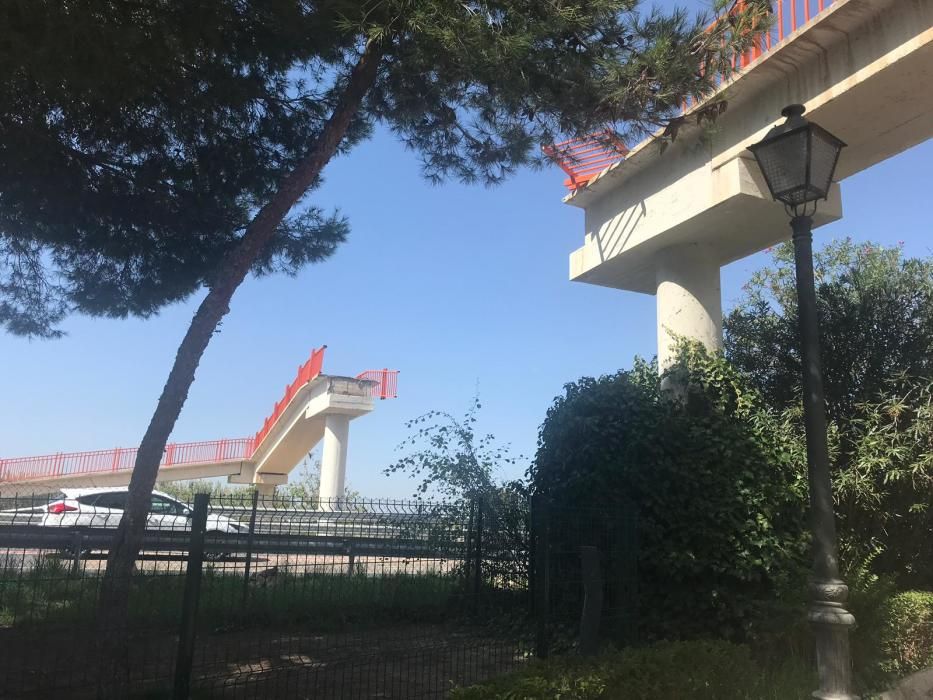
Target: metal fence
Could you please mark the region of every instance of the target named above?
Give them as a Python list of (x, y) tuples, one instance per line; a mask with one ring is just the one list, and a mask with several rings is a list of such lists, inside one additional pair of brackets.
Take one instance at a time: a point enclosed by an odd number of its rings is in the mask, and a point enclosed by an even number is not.
[[(132, 697), (331, 698), (432, 698), (445, 696), (453, 687), (467, 685), (519, 668), (531, 658), (556, 652), (593, 651), (603, 642), (630, 643), (635, 627), (634, 519), (631, 514), (572, 509), (500, 494), (473, 502), (445, 503), (375, 500), (319, 502), (265, 499), (247, 491), (237, 496), (200, 496), (190, 505), (155, 496), (144, 543), (130, 583), (130, 626), (119, 659)], [(120, 518), (125, 492), (115, 488), (69, 498), (0, 499), (0, 697), (45, 698), (66, 690), (70, 697), (96, 697), (101, 679), (99, 638), (108, 618), (96, 606), (108, 550)]]

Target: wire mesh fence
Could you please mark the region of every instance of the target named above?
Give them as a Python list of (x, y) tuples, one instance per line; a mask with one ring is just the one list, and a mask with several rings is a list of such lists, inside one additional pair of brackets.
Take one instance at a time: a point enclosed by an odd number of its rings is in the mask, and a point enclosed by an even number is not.
[[(154, 493), (143, 546), (129, 582), (130, 618), (118, 656), (129, 697), (196, 697), (432, 698), (520, 667), (534, 656), (631, 641), (621, 630), (631, 624), (635, 607), (633, 519), (627, 514), (591, 513), (511, 496), (452, 503), (355, 499), (329, 502), (290, 500), (245, 492), (235, 495), (199, 496), (192, 505)], [(96, 697), (102, 682), (99, 636), (106, 635), (108, 615), (97, 606), (108, 552), (126, 500), (125, 488), (76, 490), (42, 498), (0, 498), (0, 697), (43, 698), (65, 690), (73, 697)]]
[(531, 581), (535, 602), (536, 652), (539, 657), (568, 652), (594, 653), (603, 646), (623, 647), (637, 642), (637, 522), (634, 508), (625, 504), (614, 510), (592, 507), (570, 507), (536, 497), (532, 502), (534, 540), (531, 546)]

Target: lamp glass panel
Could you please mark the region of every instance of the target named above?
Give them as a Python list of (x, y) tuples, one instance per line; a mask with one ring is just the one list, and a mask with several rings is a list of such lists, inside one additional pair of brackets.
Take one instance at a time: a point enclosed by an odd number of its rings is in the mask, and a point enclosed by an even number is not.
[(794, 189), (786, 191), (776, 197), (779, 201), (792, 206), (801, 204), (818, 199), (810, 191), (807, 186), (802, 186)]
[(785, 195), (806, 186), (807, 144), (807, 129), (781, 135), (770, 142), (759, 146), (755, 154), (774, 195), (778, 199), (783, 201)]
[(837, 140), (819, 128), (814, 128), (812, 132), (810, 176), (810, 189), (815, 198), (826, 198), (829, 190), (841, 146)]

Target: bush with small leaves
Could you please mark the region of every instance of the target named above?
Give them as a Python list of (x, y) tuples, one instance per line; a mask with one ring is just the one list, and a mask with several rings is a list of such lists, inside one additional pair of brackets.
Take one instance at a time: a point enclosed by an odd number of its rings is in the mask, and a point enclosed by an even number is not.
[(683, 389), (675, 397), (662, 390), (656, 368), (638, 361), (633, 369), (597, 379), (585, 378), (565, 387), (565, 393), (554, 401), (540, 430), (538, 451), (530, 473), (535, 491), (564, 506), (588, 506), (610, 513), (630, 502), (638, 513), (638, 616), (643, 639), (707, 636), (745, 638), (765, 613), (763, 606), (805, 579), (806, 552), (805, 483), (797, 465), (805, 463), (794, 429), (769, 411), (726, 360), (694, 346), (683, 346), (679, 362), (667, 376)]
[(923, 591), (905, 591), (892, 596), (883, 608), (883, 623), (878, 632), (878, 643), (881, 656), (880, 667), (882, 671), (899, 676), (903, 676), (933, 665), (933, 592)]

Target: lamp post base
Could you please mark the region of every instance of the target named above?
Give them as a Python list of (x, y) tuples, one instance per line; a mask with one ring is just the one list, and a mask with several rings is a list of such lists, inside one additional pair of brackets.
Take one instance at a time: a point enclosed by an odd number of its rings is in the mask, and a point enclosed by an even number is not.
[(844, 607), (848, 594), (848, 588), (841, 580), (813, 580), (810, 585), (811, 602), (808, 619), (812, 626), (816, 640), (817, 662), (820, 678), (820, 689), (811, 695), (819, 700), (858, 700), (859, 697), (848, 692), (852, 686), (852, 673), (850, 663), (850, 630), (855, 624), (854, 616)]

